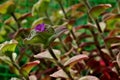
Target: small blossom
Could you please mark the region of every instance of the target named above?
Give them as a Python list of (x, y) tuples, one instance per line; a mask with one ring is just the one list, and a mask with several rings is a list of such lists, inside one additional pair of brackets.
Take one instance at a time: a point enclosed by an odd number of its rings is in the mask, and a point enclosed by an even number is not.
[(36, 33), (37, 32), (41, 32), (45, 31), (45, 24), (43, 22), (42, 24), (38, 24), (35, 28)]

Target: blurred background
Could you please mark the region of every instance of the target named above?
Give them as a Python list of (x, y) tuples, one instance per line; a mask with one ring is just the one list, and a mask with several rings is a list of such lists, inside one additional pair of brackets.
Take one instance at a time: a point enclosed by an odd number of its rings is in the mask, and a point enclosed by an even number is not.
[[(15, 7), (17, 7), (15, 12), (17, 13), (15, 14), (22, 14), (31, 12), (31, 10), (33, 6), (38, 0), (15, 0), (17, 6)], [(9, 66), (0, 64), (0, 80), (8, 80), (12, 77), (15, 77), (16, 75), (10, 72), (10, 70)], [(98, 4), (108, 3), (112, 4), (113, 7), (117, 6), (116, 5), (116, 0), (89, 0), (92, 6), (94, 6)], [(82, 1), (80, 0), (63, 0), (64, 2), (64, 7), (67, 8), (72, 5), (79, 3), (79, 1)], [(10, 15), (7, 15), (3, 16), (5, 15), (0, 15), (0, 31), (3, 29), (1, 28), (5, 26), (4, 21), (10, 17)], [(27, 22), (24, 26), (26, 28), (27, 28), (31, 27), (31, 23), (38, 17), (32, 17), (34, 18), (28, 18), (27, 19), (26, 18)], [(52, 8), (50, 9), (56, 10), (60, 8), (58, 4), (53, 0), (50, 1), (52, 2), (48, 5)], [(4, 42), (5, 40), (9, 40), (9, 38), (7, 36), (3, 37), (1, 37), (1, 33), (0, 35), (0, 43)], [(0, 0), (0, 4), (4, 3), (4, 2), (8, 0)], [(21, 62), (22, 65), (26, 59), (24, 56), (23, 61), (23, 63)], [(30, 54), (31, 52), (29, 50), (25, 53)], [(19, 49), (16, 49), (16, 52), (18, 52), (17, 50)], [(79, 24), (80, 24), (79, 20), (78, 23)], [(49, 10), (48, 13), (50, 14)], [(48, 6), (47, 4), (46, 6)], [(1, 32), (2, 33), (1, 31), (0, 34)]]

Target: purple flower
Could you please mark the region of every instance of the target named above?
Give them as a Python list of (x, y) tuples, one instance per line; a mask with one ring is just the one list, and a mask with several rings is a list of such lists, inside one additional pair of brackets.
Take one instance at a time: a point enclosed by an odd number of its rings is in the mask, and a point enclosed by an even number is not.
[(36, 33), (37, 32), (41, 32), (45, 31), (45, 24), (43, 22), (42, 24), (38, 24), (35, 28)]

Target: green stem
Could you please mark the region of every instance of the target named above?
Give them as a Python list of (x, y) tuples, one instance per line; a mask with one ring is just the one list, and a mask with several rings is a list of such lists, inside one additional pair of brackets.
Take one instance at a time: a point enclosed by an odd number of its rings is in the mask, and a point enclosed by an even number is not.
[(21, 26), (17, 18), (14, 13), (11, 13), (12, 16), (17, 24), (18, 28), (21, 28)]
[(54, 59), (58, 66), (61, 67), (61, 68), (66, 74), (70, 79), (70, 80), (74, 80), (71, 75), (69, 71), (58, 61), (58, 59), (54, 53), (51, 47), (48, 48), (48, 49), (51, 55)]
[(59, 38), (60, 42), (62, 45), (65, 51), (68, 52), (68, 51), (67, 47), (66, 47), (64, 42), (62, 40), (60, 36)]
[(91, 10), (91, 6), (88, 1), (88, 0), (84, 0), (84, 2), (86, 5), (89, 11), (90, 8)]
[[(66, 19), (69, 19), (66, 13), (62, 4), (61, 0), (57, 0), (61, 8), (61, 10), (62, 10), (64, 15)], [(76, 42), (76, 37), (73, 31), (74, 30), (70, 30), (70, 32), (72, 35), (74, 40), (75, 40), (78, 47), (79, 49), (79, 45), (77, 41)]]
[(47, 11), (45, 11), (45, 14), (46, 16), (49, 20), (51, 25), (53, 26), (54, 25), (52, 21), (49, 16)]
[[(58, 37), (59, 40), (63, 47), (66, 52), (68, 52), (67, 48), (61, 38), (62, 37)], [(49, 20), (52, 26), (54, 26), (53, 22), (52, 21), (49, 16), (47, 11), (45, 11), (45, 14), (46, 16)]]
[(66, 19), (68, 19), (67, 15), (62, 4), (61, 0), (57, 0), (61, 8)]

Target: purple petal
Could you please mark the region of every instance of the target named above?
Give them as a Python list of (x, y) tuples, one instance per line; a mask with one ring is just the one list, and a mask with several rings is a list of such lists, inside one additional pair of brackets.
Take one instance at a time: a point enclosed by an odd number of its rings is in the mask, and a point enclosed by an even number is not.
[(43, 22), (42, 24), (38, 24), (35, 28), (36, 33), (37, 32), (41, 32), (45, 31), (45, 24)]

